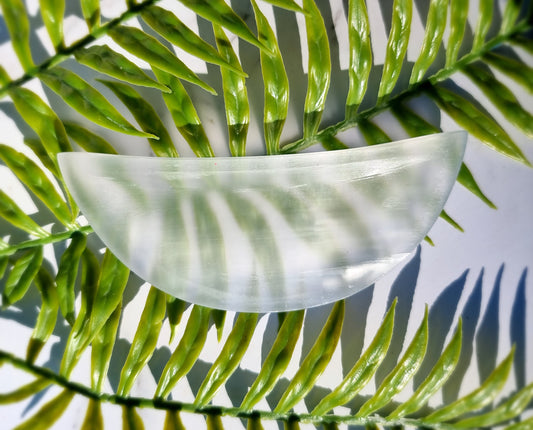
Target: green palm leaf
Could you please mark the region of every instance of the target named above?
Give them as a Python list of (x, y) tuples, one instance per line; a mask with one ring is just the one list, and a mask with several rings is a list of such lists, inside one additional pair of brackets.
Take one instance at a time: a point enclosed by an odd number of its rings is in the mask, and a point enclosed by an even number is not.
[(161, 69), (166, 71), (180, 78), (193, 83), (199, 86), (205, 90), (214, 94), (216, 93), (209, 85), (205, 83), (167, 48), (156, 39), (135, 28), (123, 26), (114, 28), (109, 32), (114, 41), (134, 55)]
[(55, 421), (59, 419), (68, 406), (74, 395), (74, 393), (68, 390), (64, 390), (64, 391), (44, 405), (37, 413), (16, 427), (16, 430), (27, 430), (31, 429), (42, 430), (48, 429)]
[(344, 315), (344, 302), (342, 301), (336, 303), (324, 327), (312, 348), (302, 363), (299, 370), (292, 380), (276, 407), (274, 412), (285, 413), (289, 410), (308, 393), (313, 386), (317, 378), (322, 374), (334, 351), (340, 337)]
[(7, 27), (11, 37), (13, 47), (22, 66), (25, 71), (30, 70), (34, 65), (31, 52), (29, 40), (30, 34), (30, 29), (29, 20), (22, 0), (1, 1), (2, 10)]
[(325, 25), (319, 10), (313, 0), (305, 0), (304, 5), (307, 35), (308, 53), (309, 57), (308, 62), (308, 82), (307, 91), (304, 108), (304, 119), (303, 130), (304, 138), (308, 138), (315, 134), (319, 127), (321, 118), (330, 84), (331, 74), (331, 67), (330, 50)]
[(99, 72), (129, 83), (136, 85), (156, 88), (166, 93), (171, 91), (167, 87), (156, 81), (143, 72), (141, 68), (121, 54), (114, 51), (106, 45), (96, 45), (85, 49), (80, 49), (75, 52), (75, 57), (78, 62), (94, 69)]
[(166, 310), (166, 299), (164, 293), (152, 287), (149, 292), (145, 307), (141, 316), (141, 320), (127, 358), (121, 373), (121, 377), (117, 391), (120, 395), (124, 395), (129, 392), (137, 376), (149, 359), (154, 351)]
[(51, 40), (56, 50), (58, 50), (62, 48), (64, 44), (63, 35), (63, 20), (65, 8), (65, 0), (39, 0), (41, 14)]
[(407, 47), (410, 34), (411, 21), (412, 17), (412, 0), (395, 0), (393, 6), (393, 13), (391, 27), (387, 49), (386, 57), (378, 94), (379, 99), (390, 95), (399, 77), (400, 70), (401, 70), (403, 61), (407, 52)]
[(26, 360), (31, 363), (35, 361), (39, 353), (52, 334), (56, 324), (59, 305), (56, 289), (51, 276), (45, 268), (41, 267), (38, 272), (33, 281), (41, 294), (42, 300), (42, 304), (29, 342), (28, 343), (26, 354)]

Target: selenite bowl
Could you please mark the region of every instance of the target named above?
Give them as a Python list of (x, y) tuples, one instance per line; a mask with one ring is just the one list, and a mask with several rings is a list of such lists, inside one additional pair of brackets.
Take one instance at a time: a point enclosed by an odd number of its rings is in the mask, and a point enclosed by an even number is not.
[(410, 254), (423, 239), (441, 212), (458, 174), (466, 145), (466, 132), (450, 132), (361, 148), (324, 152), (268, 156), (212, 158), (163, 158), (80, 153), (61, 153), (58, 158), (62, 174), (72, 195), (95, 232), (116, 256), (136, 274), (164, 292), (190, 302), (214, 308), (250, 312), (286, 311), (324, 304), (350, 295), (370, 285)]

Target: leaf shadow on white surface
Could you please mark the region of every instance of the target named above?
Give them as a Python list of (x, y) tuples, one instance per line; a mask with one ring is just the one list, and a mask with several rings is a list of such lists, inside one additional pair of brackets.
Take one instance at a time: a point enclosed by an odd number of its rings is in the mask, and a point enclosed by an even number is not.
[(424, 380), (440, 357), (442, 353), (447, 335), (452, 330), (454, 330), (454, 324), (457, 322), (453, 311), (457, 309), (460, 299), (463, 293), (469, 270), (465, 270), (458, 278), (442, 290), (438, 297), (431, 305), (428, 316), (429, 334), (427, 350), (425, 358), (419, 370), (413, 379), (415, 386), (419, 386)]
[(354, 363), (354, 357), (359, 357), (363, 352), (366, 327), (366, 323), (368, 316), (370, 307), (374, 298), (375, 290), (375, 286), (373, 285), (350, 297), (345, 300), (347, 312), (344, 321), (344, 329), (341, 335), (342, 355), (342, 368), (343, 374), (348, 374)]
[(528, 270), (527, 268), (523, 270), (512, 307), (511, 316), (510, 335), (511, 343), (515, 345), (514, 371), (516, 384), (517, 388), (525, 387), (527, 382), (526, 377), (526, 368), (527, 364), (526, 355), (526, 320), (527, 316), (526, 309), (526, 289)]
[(387, 355), (377, 371), (375, 379), (378, 386), (381, 383), (394, 367), (398, 361), (403, 348), (413, 304), (413, 299), (417, 284), (421, 261), (421, 246), (419, 246), (415, 254), (412, 258), (402, 269), (400, 273), (394, 281), (390, 290), (387, 302), (387, 310), (391, 306), (397, 297), (398, 302), (396, 307), (393, 340), (389, 348)]
[(476, 348), (478, 373), (481, 380), (485, 380), (496, 366), (498, 351), (498, 343), (500, 335), (500, 298), (501, 282), (504, 269), (503, 263), (499, 269), (489, 299), (488, 304), (484, 312), (483, 317), (480, 321), (476, 334), (475, 344)]
[(442, 389), (444, 403), (450, 403), (458, 398), (460, 388), (462, 384), (464, 377), (471, 362), (473, 354), (473, 348), (477, 325), (480, 317), (484, 270), (482, 269), (476, 281), (474, 288), (470, 294), (461, 314), (461, 317), (463, 321), (461, 354), (456, 368)]

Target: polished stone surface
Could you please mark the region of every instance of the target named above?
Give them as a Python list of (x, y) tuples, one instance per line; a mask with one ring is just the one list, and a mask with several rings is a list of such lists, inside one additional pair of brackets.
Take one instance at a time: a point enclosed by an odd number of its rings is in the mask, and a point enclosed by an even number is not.
[(451, 132), (361, 148), (306, 154), (228, 158), (179, 158), (173, 159), (81, 153), (64, 153), (59, 155), (60, 167), (70, 191), (87, 219), (104, 243), (135, 273), (161, 290), (187, 301), (215, 308), (253, 312), (285, 311), (324, 304), (352, 294), (370, 285), (412, 252), (427, 233), (441, 212), (459, 171), (466, 143), (465, 132)]

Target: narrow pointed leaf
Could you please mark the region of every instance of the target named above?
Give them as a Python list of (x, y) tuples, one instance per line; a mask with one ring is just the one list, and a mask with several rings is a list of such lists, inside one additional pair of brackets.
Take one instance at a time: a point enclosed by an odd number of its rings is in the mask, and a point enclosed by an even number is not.
[(206, 420), (207, 430), (224, 430), (224, 428), (220, 415), (207, 414)]
[(464, 419), (454, 424), (458, 428), (471, 428), (490, 427), (512, 419), (518, 417), (528, 405), (533, 397), (533, 384), (530, 384), (519, 391), (503, 403), (492, 410), (484, 414)]
[(163, 292), (153, 287), (151, 287), (130, 349), (121, 373), (119, 384), (117, 390), (117, 394), (121, 396), (126, 396), (129, 392), (140, 372), (148, 362), (154, 352), (157, 342), (166, 310), (166, 298)]
[(42, 348), (52, 334), (56, 324), (59, 305), (56, 288), (50, 275), (47, 270), (41, 267), (37, 275), (33, 280), (41, 295), (41, 307), (27, 348), (26, 361), (30, 363), (34, 362)]
[(450, 225), (456, 229), (461, 232), (464, 232), (464, 230), (448, 213), (444, 210), (443, 209), (439, 216), (444, 220), (450, 224)]
[(389, 142), (391, 141), (390, 137), (378, 126), (374, 123), (369, 120), (364, 119), (359, 122), (358, 126), (364, 137), (368, 145), (374, 145)]
[(95, 303), (98, 303), (98, 306), (94, 307), (91, 316), (90, 326), (91, 330), (91, 335), (94, 336), (102, 327), (120, 303), (122, 299), (123, 292), (126, 286), (129, 276), (129, 271), (110, 251), (106, 251), (104, 257), (100, 274), (98, 287), (95, 298)]
[(431, 97), (434, 98), (438, 105), (460, 125), (465, 128), (468, 132), (482, 141), (488, 146), (497, 151), (512, 158), (528, 165), (530, 164), (520, 149), (498, 123), (492, 118), (478, 109), (473, 103), (447, 89), (440, 87), (432, 87), (429, 92)]
[(397, 300), (395, 300), (385, 316), (383, 321), (372, 342), (364, 353), (357, 361), (353, 367), (340, 384), (329, 394), (322, 399), (312, 412), (312, 415), (322, 416), (335, 407), (345, 404), (353, 398), (370, 380), (374, 375), (385, 356), (388, 350), (392, 337), (394, 325), (395, 309)]
[(527, 137), (533, 137), (533, 116), (521, 106), (514, 94), (504, 84), (499, 81), (487, 67), (480, 63), (475, 63), (467, 65), (462, 71), (476, 84), (487, 97), (498, 109), (506, 119), (524, 133)]
[(85, 49), (76, 50), (74, 54), (77, 61), (99, 72), (115, 78), (119, 80), (140, 86), (156, 88), (166, 93), (171, 92), (168, 88), (150, 77), (140, 68), (121, 54), (114, 51), (106, 45), (96, 45)]
[(531, 93), (533, 93), (533, 68), (522, 62), (512, 58), (491, 52), (490, 52), (483, 55), (483, 60), (512, 79)]
[(146, 23), (159, 34), (167, 40), (187, 52), (207, 62), (219, 65), (223, 68), (228, 68), (245, 78), (246, 74), (242, 70), (240, 66), (236, 68), (220, 55), (219, 52), (190, 29), (171, 12), (160, 7), (156, 6), (152, 6), (142, 11), (141, 16)]
[(0, 405), (4, 405), (13, 403), (17, 403), (25, 399), (38, 393), (50, 385), (51, 383), (48, 379), (42, 378), (38, 378), (33, 381), (27, 384), (26, 384), (15, 390), (10, 392), (0, 394)]
[(290, 421), (285, 421), (283, 422), (284, 430), (300, 430), (301, 428), (298, 421), (296, 420), (288, 420)]
[(165, 420), (163, 430), (186, 430), (177, 411), (170, 411), (170, 410), (166, 412)]
[[(7, 256), (2, 256), (4, 257), (0, 257), (0, 280), (3, 279), (3, 278), (9, 262), (9, 257)], [(4, 249), (1, 245), (6, 242), (1, 241), (0, 244), (0, 250)]]
[(74, 73), (66, 69), (55, 67), (37, 75), (40, 79), (74, 109), (87, 118), (97, 124), (115, 131), (127, 134), (145, 137), (154, 137), (151, 135), (137, 130), (111, 105), (103, 95)]
[(7, 86), (11, 80), (10, 76), (9, 75), (3, 66), (0, 65), (0, 85), (5, 86)]
[(58, 168), (44, 146), (42, 142), (39, 138), (34, 139), (32, 138), (25, 138), (24, 141), (25, 145), (29, 147), (38, 158), (46, 169), (50, 170), (55, 177), (59, 179), (61, 178), (61, 176)]
[(75, 315), (74, 303), (75, 301), (75, 282), (77, 277), (81, 256), (86, 246), (86, 237), (83, 233), (75, 232), (71, 237), (71, 243), (61, 257), (58, 267), (58, 271), (56, 277), (57, 290), (61, 312), (70, 325), (74, 325)]
[(345, 308), (344, 301), (338, 301), (334, 306), (324, 326), (315, 343), (301, 364), (299, 369), (286, 390), (275, 409), (275, 413), (286, 413), (311, 390), (319, 376), (320, 376), (329, 362), (335, 350), (341, 334)]
[[(60, 369), (60, 374), (67, 377), (70, 373), (85, 349), (102, 328), (122, 300), (122, 294), (127, 283), (129, 275), (129, 271), (111, 252), (107, 250), (103, 260), (95, 294), (87, 299), (86, 311), (80, 313), (69, 336)], [(88, 284), (94, 281), (89, 274), (85, 273), (85, 282)], [(89, 265), (93, 266), (91, 255), (86, 253)], [(82, 286), (82, 298), (84, 289)], [(95, 302), (99, 305), (94, 306)], [(82, 284), (84, 280), (82, 275)]]
[(67, 134), (83, 149), (88, 152), (104, 153), (111, 154), (117, 154), (117, 151), (104, 139), (98, 135), (91, 132), (85, 128), (73, 123), (65, 122), (64, 124)]
[(24, 4), (23, 0), (2, 0), (0, 3), (2, 9), (4, 20), (7, 26), (10, 35), (10, 39), (14, 50), (21, 64), (24, 71), (28, 72), (34, 65), (32, 58), (30, 46), (30, 28), (28, 16)]
[(101, 413), (101, 402), (90, 397), (87, 410), (82, 426), (80, 430), (104, 430), (102, 411)]
[(82, 12), (88, 27), (89, 31), (93, 31), (100, 26), (101, 17), (100, 4), (99, 0), (81, 0), (81, 4)]
[(192, 310), (183, 336), (164, 368), (156, 390), (155, 397), (167, 398), (175, 384), (191, 369), (199, 355), (204, 345), (209, 326), (209, 322), (210, 310), (201, 306), (194, 306)]
[(81, 278), (81, 303), (80, 310), (78, 314), (77, 320), (78, 322), (83, 313), (91, 314), (98, 286), (98, 281), (100, 274), (100, 268), (99, 263), (96, 257), (89, 248), (86, 248), (82, 255)]
[(444, 422), (481, 408), (491, 402), (502, 388), (506, 382), (512, 366), (515, 348), (514, 350), (514, 346), (511, 352), (489, 376), (480, 387), (469, 394), (459, 399), (454, 402), (439, 409), (423, 419), (424, 423), (430, 424), (438, 422)]
[(65, 0), (39, 0), (40, 12), (44, 23), (53, 45), (57, 52), (63, 45), (63, 21), (65, 9)]
[(64, 390), (57, 396), (45, 404), (32, 416), (27, 420), (17, 426), (14, 430), (42, 430), (49, 429), (62, 415), (70, 403), (75, 393), (68, 390)]
[(138, 29), (132, 27), (120, 26), (109, 29), (109, 34), (117, 44), (132, 54), (145, 61), (151, 65), (166, 71), (180, 78), (199, 86), (212, 94), (216, 94), (213, 88), (204, 82), (168, 49), (155, 38)]
[(505, 34), (513, 30), (513, 28), (520, 14), (521, 9), (523, 2), (519, 0), (511, 0), (506, 3), (505, 8), (503, 12), (502, 20), (500, 30), (500, 34)]
[(464, 162), (462, 165), (457, 179), (459, 183), (467, 188), (471, 192), (482, 200), (486, 204), (491, 208), (496, 209), (496, 205), (484, 194), (475, 180), (471, 172)]
[(260, 56), (262, 74), (264, 89), (264, 134), (267, 154), (278, 154), (280, 146), (279, 143), (284, 124), (287, 116), (289, 100), (289, 84), (287, 75), (275, 34), (264, 15), (259, 8), (255, 0), (252, 1), (259, 38), (263, 44), (269, 48), (272, 54), (261, 51)]
[(424, 359), (427, 346), (428, 334), (428, 312), (426, 308), (424, 319), (408, 348), (398, 363), (381, 384), (374, 395), (364, 404), (356, 415), (358, 417), (365, 417), (384, 406), (388, 404), (391, 399), (404, 388), (416, 372)]
[(0, 189), (0, 216), (16, 227), (38, 237), (45, 237), (49, 234), (34, 221), (6, 194)]
[(144, 424), (141, 418), (135, 408), (127, 406), (122, 406), (122, 420), (123, 424), (122, 426), (122, 430), (144, 430)]
[(350, 0), (348, 4), (348, 34), (350, 57), (348, 72), (349, 80), (349, 88), (346, 103), (346, 119), (354, 117), (358, 108), (362, 101), (367, 89), (369, 75), (372, 65), (372, 50), (371, 45), (369, 20), (365, 0)]
[(152, 149), (157, 156), (168, 157), (177, 157), (178, 153), (169, 134), (160, 118), (160, 116), (154, 109), (141, 95), (128, 85), (116, 82), (106, 81), (101, 82), (109, 88), (125, 105), (130, 111), (138, 123), (145, 132), (150, 135), (157, 136), (157, 139), (149, 138), (150, 145)]
[(431, 396), (439, 390), (448, 379), (454, 370), (459, 360), (461, 350), (462, 334), (462, 323), (460, 319), (456, 332), (432, 370), (426, 378), (411, 397), (392, 412), (387, 418), (389, 420), (395, 420), (406, 415), (412, 414), (420, 409), (427, 403)]
[(494, 4), (492, 0), (480, 0), (479, 4), (479, 8), (478, 19), (474, 33), (474, 39), (472, 47), (472, 51), (476, 51), (482, 48), (486, 37), (492, 23)]
[(339, 139), (334, 136), (329, 136), (327, 137), (321, 138), (320, 142), (324, 149), (329, 150), (327, 151), (334, 150), (346, 149), (350, 148)]
[(412, 0), (394, 0), (393, 7), (391, 28), (388, 41), (384, 66), (378, 93), (378, 98), (381, 99), (389, 95), (394, 88), (399, 77), (405, 56), (407, 52), (412, 16)]
[(5, 307), (14, 303), (21, 299), (26, 293), (39, 270), (43, 260), (43, 249), (42, 246), (28, 250), (16, 260), (7, 278), (2, 295), (2, 306)]
[(429, 8), (425, 33), (422, 47), (419, 56), (414, 64), (409, 83), (412, 84), (419, 82), (423, 77), (435, 59), (439, 50), (446, 25), (448, 0), (431, 0)]
[(213, 364), (199, 389), (196, 397), (194, 403), (199, 406), (203, 406), (207, 404), (225, 382), (233, 373), (239, 364), (250, 343), (254, 331), (258, 316), (257, 314), (242, 313), (238, 315), (233, 328), (219, 355)]
[(515, 424), (505, 427), (505, 430), (529, 430), (533, 429), (533, 417), (529, 418)]
[(100, 267), (98, 261), (92, 252), (87, 247), (82, 255), (81, 286), (81, 303), (78, 315), (69, 335), (62, 360), (60, 373), (67, 374), (70, 372), (76, 363), (85, 341), (86, 331), (88, 326), (98, 286), (98, 280), (100, 272)]
[(394, 115), (406, 132), (412, 137), (432, 134), (441, 132), (441, 129), (431, 124), (404, 104), (396, 104), (392, 106), (391, 110)]
[(461, 46), (462, 45), (466, 27), (466, 23), (468, 16), (468, 0), (451, 0), (450, 5), (450, 35), (448, 38), (448, 43), (446, 47), (446, 67), (450, 67), (457, 59)]
[(211, 147), (199, 117), (193, 104), (190, 98), (182, 84), (177, 78), (166, 72), (157, 68), (153, 68), (155, 74), (160, 81), (172, 90), (172, 94), (163, 94), (163, 98), (178, 130), (198, 157), (213, 157), (214, 153)]
[(53, 110), (37, 95), (26, 88), (18, 87), (10, 90), (9, 94), (17, 110), (23, 118), (38, 135), (52, 160), (56, 164), (56, 154), (59, 152), (67, 152), (72, 150), (63, 125)]
[(182, 300), (169, 295), (166, 295), (166, 312), (167, 314), (171, 332), (169, 342), (170, 344), (174, 338), (175, 334), (175, 330), (177, 326), (180, 322), (184, 311), (187, 304)]
[(264, 0), (265, 2), (270, 4), (284, 9), (302, 13), (306, 13), (305, 12), (295, 1), (291, 0)]
[(266, 49), (246, 25), (242, 19), (228, 6), (224, 0), (180, 0), (184, 5), (196, 13), (214, 24), (217, 24), (227, 29), (242, 39), (256, 46), (261, 49)]
[[(244, 156), (249, 122), (249, 105), (245, 79), (242, 75), (238, 74), (233, 71), (226, 68), (221, 69), (226, 118), (228, 127), (230, 152), (234, 156)], [(221, 56), (236, 69), (242, 69), (239, 60), (222, 28), (215, 25), (213, 28), (217, 46)]]
[(120, 302), (105, 323), (92, 340), (91, 349), (91, 386), (95, 391), (100, 392), (106, 379), (114, 346), (122, 310), (122, 302)]
[(244, 410), (249, 410), (258, 402), (268, 394), (273, 388), (285, 371), (289, 363), (291, 358), (302, 328), (305, 313), (303, 310), (288, 313), (282, 323), (277, 336), (266, 358), (256, 379), (246, 395), (242, 403), (240, 408)]
[(252, 417), (254, 418), (249, 418), (247, 421), (247, 425), (246, 429), (249, 430), (264, 430), (263, 425), (262, 427), (261, 421), (259, 417)]
[(216, 328), (217, 334), (217, 338), (220, 343), (220, 339), (221, 340), (225, 323), (226, 317), (226, 311), (217, 309), (212, 309), (211, 314), (211, 318), (212, 318)]
[(320, 11), (313, 0), (304, 0), (303, 6), (306, 13), (305, 17), (308, 51), (308, 81), (307, 90), (304, 107), (304, 123), (303, 128), (304, 134), (304, 138), (310, 137), (315, 134), (318, 129), (324, 108), (327, 94), (329, 89), (331, 76), (331, 66), (330, 49), (324, 21)]

